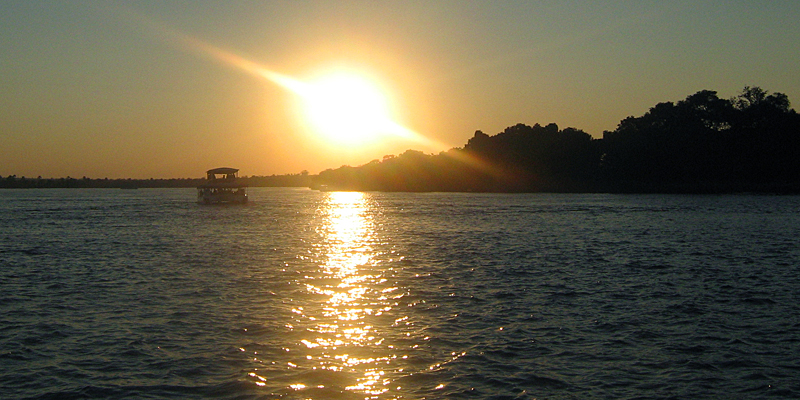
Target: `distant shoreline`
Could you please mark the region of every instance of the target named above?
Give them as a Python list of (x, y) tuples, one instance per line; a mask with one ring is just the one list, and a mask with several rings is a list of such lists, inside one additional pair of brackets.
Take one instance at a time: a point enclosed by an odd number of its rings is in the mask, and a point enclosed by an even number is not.
[[(12, 175), (7, 177), (0, 177), (0, 189), (25, 189), (48, 188), (98, 188), (121, 189), (156, 188), (193, 188), (202, 184), (207, 180), (204, 178), (136, 179), (126, 178), (111, 179), (107, 178), (73, 178), (69, 177), (63, 178), (36, 178), (18, 177)], [(276, 175), (268, 176), (255, 176), (238, 178), (245, 184), (252, 187), (309, 187), (311, 178), (305, 173), (301, 174)]]
[[(540, 193), (611, 194), (754, 194), (777, 195), (800, 195), (800, 183), (795, 182), (755, 184), (751, 182), (701, 182), (694, 184), (647, 184), (639, 182), (616, 182), (596, 183), (589, 187), (582, 188), (565, 186), (559, 188), (549, 187), (538, 190), (529, 189), (525, 190), (448, 190), (444, 188), (400, 189), (388, 187), (382, 188), (356, 184), (326, 187), (314, 183), (320, 178), (316, 175), (276, 175), (264, 177), (251, 177), (239, 178), (250, 187), (301, 187), (327, 191), (358, 191), (419, 193), (442, 192), (469, 193)], [(206, 180), (202, 178), (148, 179), (134, 179), (122, 178), (118, 179), (66, 178), (29, 178), (0, 177), (0, 189), (141, 189), (164, 188), (195, 188)]]

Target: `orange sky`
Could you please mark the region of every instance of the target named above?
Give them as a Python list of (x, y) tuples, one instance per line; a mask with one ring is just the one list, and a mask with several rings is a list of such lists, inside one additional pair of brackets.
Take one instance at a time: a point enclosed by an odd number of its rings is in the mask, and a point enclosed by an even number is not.
[[(701, 89), (717, 90), (722, 97), (732, 97), (747, 84), (785, 93), (793, 100), (800, 98), (800, 43), (800, 3), (795, 1), (747, 2), (576, 2), (413, 1), (397, 3), (348, 1), (325, 2), (155, 1), (120, 2), (90, 1), (4, 1), (0, 7), (0, 175), (57, 177), (136, 178), (200, 177), (206, 169), (221, 166), (239, 167), (243, 175), (284, 174), (361, 164), (409, 149), (435, 153), (465, 144), (476, 129), (492, 135), (515, 123), (551, 123), (583, 129), (597, 138), (628, 115), (640, 115), (658, 102), (679, 100)], [(307, 84), (341, 70), (363, 78), (384, 94), (391, 121), (414, 135), (385, 135), (371, 142), (336, 142), (310, 123), (304, 96), (269, 76), (279, 76), (301, 84)]]

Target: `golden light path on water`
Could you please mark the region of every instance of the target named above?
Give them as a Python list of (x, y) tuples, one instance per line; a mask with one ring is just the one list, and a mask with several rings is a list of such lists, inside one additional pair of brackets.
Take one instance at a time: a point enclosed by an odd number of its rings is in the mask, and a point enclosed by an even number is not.
[[(319, 389), (328, 384), (337, 388), (328, 392), (303, 394), (304, 398), (326, 398), (335, 397), (377, 399), (395, 399), (405, 397), (401, 382), (415, 374), (435, 371), (465, 354), (455, 353), (439, 358), (429, 352), (429, 338), (425, 333), (427, 324), (418, 325), (412, 313), (421, 300), (407, 300), (408, 288), (398, 285), (395, 267), (402, 259), (380, 233), (379, 208), (371, 194), (358, 192), (327, 192), (318, 210), (316, 232), (319, 239), (309, 258), (317, 268), (299, 281), (312, 300), (292, 309), (295, 316), (295, 330), (299, 332), (297, 348), (305, 352), (302, 368), (313, 371), (325, 371), (329, 374), (301, 374), (306, 380), (293, 382), (288, 386), (295, 390), (307, 390), (315, 385)], [(441, 389), (444, 385), (437, 381), (430, 389)]]
[(360, 398), (371, 399), (403, 397), (391, 393), (400, 389), (392, 380), (414, 373), (408, 369), (409, 350), (417, 348), (423, 340), (417, 335), (405, 309), (399, 310), (398, 305), (407, 292), (390, 279), (392, 272), (387, 264), (401, 259), (388, 250), (376, 233), (375, 206), (370, 194), (355, 192), (324, 192), (315, 217), (313, 238), (308, 254), (299, 257), (305, 268), (295, 283), (301, 288), (294, 299), (286, 299), (292, 306), (290, 323), (286, 324), (287, 336), (294, 343), (286, 343), (283, 355), (276, 354), (276, 361), (264, 371), (255, 370), (250, 375), (258, 386), (268, 386), (290, 398)]
[[(359, 267), (369, 265), (373, 253), (370, 248), (370, 236), (374, 233), (366, 214), (365, 194), (355, 192), (332, 192), (328, 198), (328, 223), (323, 228), (328, 244), (328, 261), (320, 267), (324, 274), (332, 277), (334, 282), (339, 281), (338, 285), (308, 285), (308, 290), (313, 293), (322, 294), (328, 297), (322, 321), (317, 325), (318, 333), (334, 335), (332, 340), (320, 335), (307, 343), (308, 347), (321, 346), (325, 348), (336, 349), (371, 344), (380, 345), (383, 339), (376, 336), (372, 326), (365, 321), (365, 316), (378, 315), (391, 309), (386, 296), (378, 297), (376, 302), (364, 301), (370, 284), (384, 283), (386, 281), (366, 271), (359, 271)], [(391, 356), (361, 358), (344, 353), (335, 355), (345, 366), (354, 367), (361, 364), (371, 364), (375, 367), (364, 369), (364, 376), (357, 379), (357, 384), (346, 387), (346, 389), (363, 391), (368, 394), (380, 394), (387, 390), (384, 386), (389, 383), (382, 380), (383, 372), (374, 364), (389, 360)], [(385, 294), (394, 292), (397, 288), (391, 287), (380, 291)]]
[(321, 279), (307, 283), (307, 289), (310, 293), (325, 296), (326, 300), (320, 317), (308, 316), (317, 321), (311, 332), (316, 334), (302, 341), (309, 349), (318, 348), (327, 351), (319, 357), (320, 368), (337, 371), (344, 368), (361, 370), (364, 374), (344, 389), (375, 395), (384, 393), (389, 382), (383, 379), (384, 371), (378, 366), (388, 362), (394, 355), (376, 355), (369, 351), (362, 357), (349, 351), (368, 346), (380, 346), (383, 340), (366, 319), (371, 315), (379, 316), (393, 307), (388, 297), (398, 288), (390, 287), (380, 290), (377, 298), (369, 298), (376, 293), (373, 286), (385, 283), (386, 279), (369, 270), (374, 253), (371, 247), (373, 232), (372, 222), (368, 215), (366, 194), (357, 192), (330, 192), (323, 211), (326, 215), (325, 223), (318, 228), (325, 241), (327, 259), (320, 267)]

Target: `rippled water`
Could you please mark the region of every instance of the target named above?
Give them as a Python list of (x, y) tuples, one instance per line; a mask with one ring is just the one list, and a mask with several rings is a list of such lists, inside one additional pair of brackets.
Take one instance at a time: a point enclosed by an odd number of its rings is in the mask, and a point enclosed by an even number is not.
[(799, 398), (800, 389), (800, 197), (742, 196), (421, 194), (322, 192), (299, 189), (255, 189), (247, 206), (211, 207), (194, 205), (193, 190), (3, 190), (0, 199), (0, 398), (11, 398), (430, 399)]

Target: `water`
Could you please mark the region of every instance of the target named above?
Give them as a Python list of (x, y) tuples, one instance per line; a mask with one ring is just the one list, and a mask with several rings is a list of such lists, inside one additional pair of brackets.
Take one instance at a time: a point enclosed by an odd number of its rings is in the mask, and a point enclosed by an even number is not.
[(0, 199), (0, 398), (70, 399), (75, 398), (358, 399), (425, 399), (800, 398), (800, 197), (620, 195), (323, 193), (302, 189), (253, 189), (247, 206), (211, 207), (195, 205), (193, 189), (111, 190), (3, 190)]

